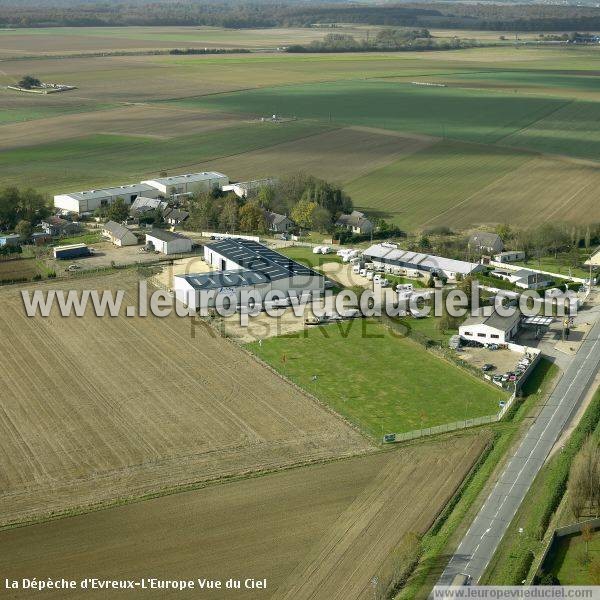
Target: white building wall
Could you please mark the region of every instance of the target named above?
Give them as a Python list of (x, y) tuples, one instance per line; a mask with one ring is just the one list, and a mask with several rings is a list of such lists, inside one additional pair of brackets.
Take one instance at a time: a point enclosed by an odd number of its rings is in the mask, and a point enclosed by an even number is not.
[(459, 335), (465, 339), (479, 342), (484, 344), (497, 343), (501, 344), (506, 343), (509, 339), (507, 332), (484, 325), (463, 325), (459, 327)]

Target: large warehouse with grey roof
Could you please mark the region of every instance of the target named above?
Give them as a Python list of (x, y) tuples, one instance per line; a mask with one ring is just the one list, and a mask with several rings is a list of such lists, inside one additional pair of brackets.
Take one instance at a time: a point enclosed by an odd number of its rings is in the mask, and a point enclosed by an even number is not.
[[(254, 241), (236, 238), (232, 238), (206, 245), (204, 249), (204, 259), (214, 270), (208, 273), (174, 276), (174, 284), (175, 297), (189, 307), (200, 308), (200, 292), (213, 292), (217, 294), (223, 294), (240, 299), (241, 291), (252, 289), (260, 292), (262, 299), (269, 292), (280, 292), (282, 297), (291, 292), (301, 295), (307, 293), (322, 293), (325, 286), (325, 278), (320, 273)], [(215, 306), (213, 301), (207, 306)]]

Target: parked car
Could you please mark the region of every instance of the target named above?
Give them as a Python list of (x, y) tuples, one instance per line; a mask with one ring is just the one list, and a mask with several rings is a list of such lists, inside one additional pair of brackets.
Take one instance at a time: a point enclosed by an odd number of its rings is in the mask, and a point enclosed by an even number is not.
[(322, 247), (320, 246), (315, 246), (312, 251), (315, 254), (321, 254), (322, 252)]
[(66, 269), (66, 271), (71, 272), (77, 271), (78, 270), (82, 268), (79, 265), (75, 264), (70, 264)]
[(487, 372), (495, 369), (495, 367), (493, 364), (487, 363), (482, 366), (482, 371)]
[(367, 280), (371, 281), (372, 280), (374, 279), (374, 272), (372, 271), (367, 271), (366, 276)]

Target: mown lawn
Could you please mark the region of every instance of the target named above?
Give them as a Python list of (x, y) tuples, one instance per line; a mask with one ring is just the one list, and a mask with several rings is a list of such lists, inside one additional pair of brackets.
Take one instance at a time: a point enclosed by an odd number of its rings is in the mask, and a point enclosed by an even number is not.
[(588, 546), (588, 554), (586, 554), (586, 545), (581, 535), (574, 535), (563, 538), (558, 541), (552, 552), (552, 558), (548, 561), (546, 569), (558, 577), (561, 585), (598, 585), (598, 581), (593, 581), (590, 567), (594, 560), (600, 560), (600, 531), (596, 531)]
[(382, 432), (403, 432), (497, 412), (499, 401), (506, 398), (501, 391), (437, 357), (413, 341), (392, 334), (386, 327), (369, 320), (358, 320), (326, 326), (312, 328), (298, 334), (267, 339), (249, 345), (250, 349), (284, 375), (325, 402), (352, 422), (374, 436), (380, 436)]
[(300, 263), (313, 268), (317, 268), (321, 266), (325, 263), (332, 263), (330, 262), (342, 263), (342, 258), (336, 254), (314, 254), (312, 247), (292, 246), (291, 247), (278, 249), (277, 251), (286, 256)]
[[(538, 260), (537, 258), (530, 258), (526, 261), (517, 261), (514, 264), (529, 268), (537, 269), (572, 277), (589, 278), (589, 270), (579, 266), (572, 266), (572, 262), (568, 256), (560, 255), (556, 258), (549, 256), (545, 256)], [(585, 262), (586, 258), (583, 254), (581, 258), (581, 263)]]

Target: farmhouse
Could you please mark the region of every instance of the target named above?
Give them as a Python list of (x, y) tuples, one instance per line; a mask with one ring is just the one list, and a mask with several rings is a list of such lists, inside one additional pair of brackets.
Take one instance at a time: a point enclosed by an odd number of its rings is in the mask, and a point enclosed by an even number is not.
[(502, 263), (508, 263), (512, 262), (525, 260), (526, 256), (524, 251), (505, 251), (499, 253), (494, 256), (494, 261)]
[(468, 244), (470, 250), (482, 254), (486, 253), (491, 254), (499, 253), (503, 251), (504, 247), (503, 241), (498, 234), (480, 231), (477, 231), (472, 234), (469, 239)]
[(140, 196), (145, 196), (153, 198), (157, 198), (161, 192), (154, 187), (143, 183), (137, 184), (124, 185), (117, 187), (61, 194), (54, 196), (54, 207), (64, 211), (78, 214), (94, 212), (96, 209), (108, 206), (115, 202), (118, 198), (122, 198), (126, 205), (130, 205)]
[(79, 223), (69, 221), (57, 216), (50, 216), (43, 220), (41, 224), (42, 229), (47, 235), (54, 236), (70, 235), (81, 231), (81, 227)]
[(139, 217), (150, 211), (157, 210), (164, 211), (168, 206), (167, 202), (158, 198), (151, 198), (144, 196), (140, 196), (134, 200), (134, 201), (130, 208), (130, 215), (134, 217)]
[(267, 225), (268, 230), (272, 232), (279, 233), (286, 233), (296, 225), (290, 218), (285, 215), (280, 214), (269, 211), (265, 211), (265, 218)]
[(503, 316), (494, 310), (489, 316), (484, 316), (484, 308), (478, 310), (478, 314), (470, 317), (459, 327), (459, 335), (464, 339), (472, 341), (476, 341), (484, 344), (497, 343), (502, 344), (507, 343), (515, 336), (519, 329), (521, 316), (519, 310), (512, 310), (510, 316)]
[(463, 277), (484, 269), (482, 264), (462, 261), (431, 255), (399, 249), (395, 244), (381, 243), (370, 246), (363, 254), (364, 258), (373, 262), (375, 268), (382, 269), (387, 272), (398, 274), (408, 274), (412, 271), (418, 273), (424, 272), (432, 275), (443, 276), (447, 278), (456, 280), (457, 275)]
[(341, 214), (335, 224), (335, 225), (349, 230), (356, 234), (369, 234), (374, 229), (372, 222), (365, 217), (364, 213), (357, 211), (353, 211), (351, 214)]
[(113, 221), (109, 221), (103, 225), (102, 235), (118, 247), (136, 245), (138, 240), (134, 233), (130, 231), (127, 227)]
[(259, 189), (262, 187), (272, 185), (275, 180), (273, 179), (268, 178), (264, 179), (254, 180), (249, 181), (239, 182), (232, 184), (223, 186), (223, 191), (232, 191), (240, 198), (246, 198), (250, 193)]
[(7, 246), (18, 246), (21, 241), (21, 236), (17, 234), (2, 234), (0, 237), (0, 247)]
[(279, 297), (283, 298), (291, 291), (299, 295), (306, 293), (321, 293), (325, 286), (325, 278), (313, 270), (254, 241), (236, 238), (230, 238), (204, 246), (204, 256), (207, 263), (218, 271), (214, 273), (174, 276), (174, 288), (178, 299), (188, 306), (199, 308), (199, 291), (214, 290), (238, 298), (243, 289), (253, 288), (259, 291), (263, 297), (268, 291), (279, 292)]
[(175, 226), (179, 225), (185, 221), (189, 217), (189, 213), (180, 209), (176, 208), (166, 208), (163, 213), (164, 221), (170, 225)]
[(209, 192), (215, 188), (220, 189), (229, 183), (229, 179), (226, 175), (216, 172), (203, 172), (199, 173), (186, 174), (143, 181), (142, 184), (150, 186), (166, 197), (182, 194), (190, 194), (198, 192)]
[(191, 252), (192, 248), (192, 241), (188, 238), (180, 234), (160, 229), (153, 229), (151, 232), (146, 234), (146, 245), (151, 247), (160, 252), (167, 255), (182, 253)]

